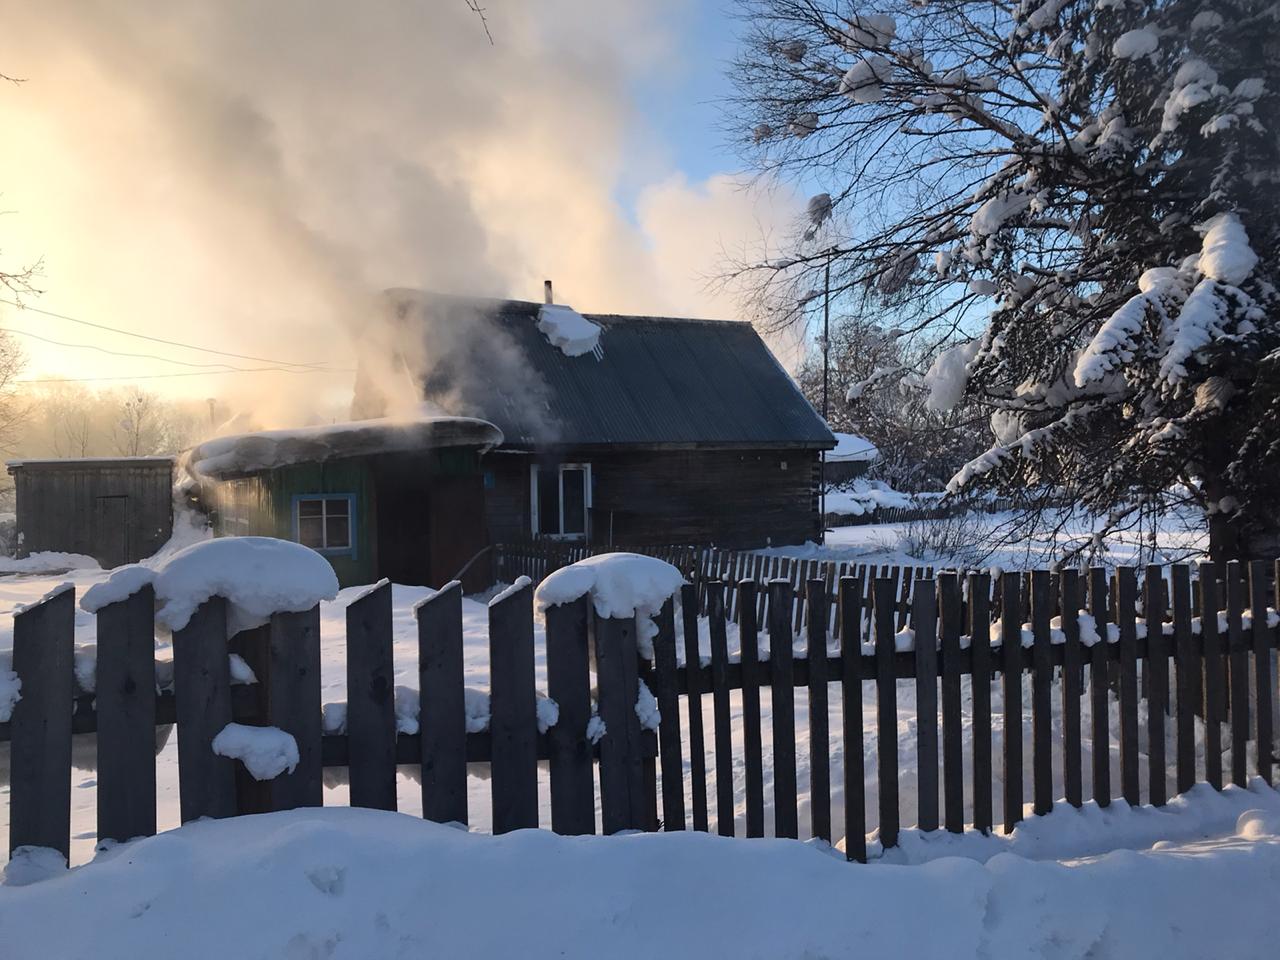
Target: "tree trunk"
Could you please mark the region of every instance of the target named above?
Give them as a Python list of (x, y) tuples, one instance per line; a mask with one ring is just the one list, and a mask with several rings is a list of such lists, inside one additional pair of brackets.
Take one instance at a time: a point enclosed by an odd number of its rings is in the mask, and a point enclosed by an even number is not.
[(1208, 517), (1209, 533), (1209, 556), (1214, 562), (1223, 563), (1233, 560), (1244, 562), (1255, 560), (1274, 560), (1280, 557), (1280, 528), (1272, 527), (1263, 528), (1256, 523), (1246, 523), (1236, 520), (1234, 514), (1213, 513)]

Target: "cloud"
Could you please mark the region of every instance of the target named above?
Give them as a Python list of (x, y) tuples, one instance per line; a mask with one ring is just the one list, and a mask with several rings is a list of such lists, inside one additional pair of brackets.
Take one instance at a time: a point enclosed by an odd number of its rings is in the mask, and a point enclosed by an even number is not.
[[(705, 288), (724, 248), (765, 237), (796, 215), (795, 198), (751, 196), (725, 176), (691, 184), (669, 169), (650, 169), (633, 218), (617, 201), (617, 185), (654, 160), (636, 160), (628, 149), (646, 123), (631, 93), (640, 72), (661, 70), (680, 54), (679, 37), (663, 25), (678, 20), (679, 0), (634, 4), (619, 0), (490, 0), (486, 5), (496, 47), (461, 0), (429, 2), (135, 0), (127, 5), (45, 0), (11, 10), (6, 27), (24, 41), (5, 55), (4, 72), (28, 78), (20, 87), (0, 90), (0, 118), (8, 137), (0, 168), (5, 207), (21, 211), (0, 224), (7, 261), (44, 257), (44, 306), (100, 322), (259, 356), (348, 366), (372, 291), (393, 285), (535, 299), (545, 276), (555, 279), (559, 297), (584, 310), (734, 315), (730, 294)], [(199, 395), (237, 393), (271, 422), (313, 417), (319, 399), (348, 395), (351, 376), (247, 375), (149, 381), (150, 386)], [(103, 365), (100, 354), (32, 349), (32, 372), (81, 376), (182, 371), (164, 364)], [(4, 323), (119, 348), (118, 339), (6, 311)]]

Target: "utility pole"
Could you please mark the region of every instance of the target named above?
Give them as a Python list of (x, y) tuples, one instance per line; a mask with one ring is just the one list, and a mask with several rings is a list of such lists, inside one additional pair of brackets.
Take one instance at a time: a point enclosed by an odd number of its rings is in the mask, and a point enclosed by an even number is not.
[[(829, 426), (829, 361), (830, 275), (831, 253), (829, 252), (824, 271), (823, 338), (822, 346), (823, 358), (822, 414), (825, 423)], [(825, 544), (826, 518), (826, 450), (820, 454), (820, 542)]]

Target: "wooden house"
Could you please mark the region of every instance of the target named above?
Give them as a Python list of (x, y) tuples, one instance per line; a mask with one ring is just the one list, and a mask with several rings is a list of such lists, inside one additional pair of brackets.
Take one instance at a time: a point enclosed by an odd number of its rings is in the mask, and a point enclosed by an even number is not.
[[(255, 535), (294, 540), (316, 549), (330, 560), (342, 586), (373, 582), (384, 577), (400, 583), (440, 585), (454, 578), (485, 547), (481, 454), (501, 442), (501, 433), (492, 424), (472, 419), (445, 417), (411, 422), (380, 420), (224, 436), (203, 443), (184, 454), (183, 467), (218, 536)], [(489, 585), (476, 566), (477, 575), (463, 582), (472, 590)]]
[(820, 454), (837, 441), (750, 323), (644, 316), (578, 315), (562, 307), (519, 301), (482, 301), (389, 290), (390, 338), (369, 338), (398, 355), (362, 357), (352, 413), (359, 418), (387, 413), (383, 376), (411, 376), (423, 401), (443, 413), (481, 418), (498, 426), (504, 440), (482, 458), (484, 529), (489, 542), (510, 542), (545, 536), (608, 545), (699, 544), (743, 549), (819, 539)]

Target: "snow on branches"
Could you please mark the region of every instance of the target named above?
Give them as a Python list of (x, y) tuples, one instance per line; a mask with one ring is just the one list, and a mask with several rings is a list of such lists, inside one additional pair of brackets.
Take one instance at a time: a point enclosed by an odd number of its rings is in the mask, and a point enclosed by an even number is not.
[[(882, 0), (876, 4), (815, 4), (807, 0), (740, 0), (748, 38), (735, 70), (745, 147), (763, 174), (816, 184), (833, 202), (822, 210), (820, 237), (811, 220), (797, 225), (794, 255), (764, 268), (794, 285), (792, 320), (828, 265), (834, 303), (878, 304), (906, 334), (970, 344), (961, 369), (964, 395), (987, 406), (1003, 437), (958, 480), (1004, 486), (1057, 484), (1102, 511), (1130, 501), (1190, 498), (1212, 515), (1224, 501), (1246, 536), (1280, 527), (1280, 359), (1280, 148), (1280, 7), (1266, 0), (1023, 0), (1011, 7), (988, 0)], [(988, 314), (980, 337), (975, 315)]]

